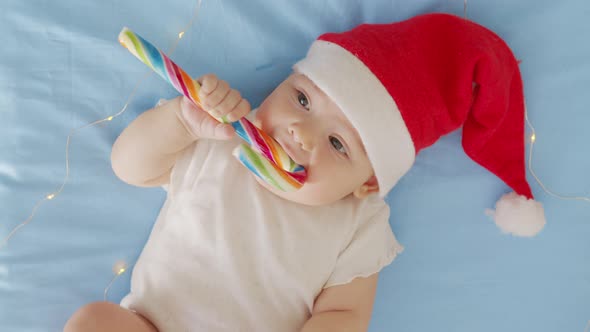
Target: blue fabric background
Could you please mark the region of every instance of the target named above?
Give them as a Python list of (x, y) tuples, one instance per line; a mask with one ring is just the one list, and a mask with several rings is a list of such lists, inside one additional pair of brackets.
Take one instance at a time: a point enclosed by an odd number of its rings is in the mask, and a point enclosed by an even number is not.
[[(175, 97), (175, 91), (153, 73), (141, 80), (150, 71), (117, 43), (117, 35), (123, 26), (129, 27), (166, 51), (175, 41), (177, 34), (190, 21), (198, 0), (129, 0), (125, 1), (3, 0), (0, 4), (0, 230), (0, 240), (29, 216), (37, 200), (60, 187), (65, 175), (65, 140), (72, 129), (119, 112), (138, 81), (143, 81), (127, 111), (113, 121), (79, 131), (71, 140), (69, 181), (59, 197), (42, 205), (31, 223), (20, 230), (0, 252), (0, 331), (15, 332), (59, 331), (68, 317), (82, 304), (103, 299), (103, 291), (112, 278), (112, 265), (121, 259), (133, 264), (140, 252), (166, 194), (160, 189), (140, 189), (125, 185), (112, 174), (109, 158), (111, 145), (124, 126), (161, 98)], [(508, 189), (501, 181), (467, 158), (460, 147), (460, 132), (454, 132), (420, 154), (413, 169), (387, 197), (392, 209), (391, 224), (406, 251), (381, 273), (370, 331), (552, 331), (583, 331), (590, 319), (590, 202), (560, 200), (547, 195), (528, 173), (535, 196), (544, 203), (548, 225), (535, 239), (523, 239), (502, 235), (483, 213)], [(546, 186), (561, 194), (590, 196), (589, 107), (587, 94), (590, 83), (590, 3), (586, 0), (552, 1), (470, 1), (467, 10), (468, 17), (496, 31), (513, 49), (521, 64), (530, 119), (537, 130), (533, 167)], [(346, 30), (362, 22), (390, 22), (423, 13), (439, 11), (463, 15), (463, 0), (392, 1), (317, 0), (203, 0), (197, 20), (180, 42), (172, 58), (194, 76), (213, 71), (236, 87), (256, 106), (288, 73), (292, 64), (304, 55), (310, 43), (322, 32)], [(129, 272), (114, 282), (108, 300), (119, 301), (129, 288)]]

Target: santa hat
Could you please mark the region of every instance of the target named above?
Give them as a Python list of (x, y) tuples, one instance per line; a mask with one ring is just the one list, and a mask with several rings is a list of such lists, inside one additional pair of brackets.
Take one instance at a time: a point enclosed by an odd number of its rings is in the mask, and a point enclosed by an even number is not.
[(373, 167), (380, 187), (380, 196), (384, 196), (412, 166), (418, 151), (433, 144), (442, 136), (462, 127), (462, 146), (468, 156), (504, 181), (515, 192), (503, 196), (497, 203), (494, 217), (497, 225), (505, 232), (521, 236), (534, 236), (544, 227), (545, 219), (542, 205), (534, 200), (525, 173), (524, 115), (525, 110), (522, 81), (517, 61), (506, 43), (493, 32), (473, 22), (449, 14), (427, 14), (391, 24), (363, 24), (347, 32), (323, 34), (313, 43), (304, 59), (294, 65), (294, 69), (308, 77), (338, 105), (358, 131)]

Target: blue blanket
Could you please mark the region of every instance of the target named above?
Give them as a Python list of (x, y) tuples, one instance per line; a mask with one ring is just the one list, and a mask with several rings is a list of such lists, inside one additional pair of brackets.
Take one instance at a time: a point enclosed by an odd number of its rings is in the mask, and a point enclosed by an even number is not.
[[(164, 50), (169, 50), (198, 9), (198, 16), (179, 43), (171, 58), (194, 77), (213, 71), (234, 86), (256, 106), (289, 72), (292, 64), (304, 55), (310, 43), (323, 31), (343, 31), (363, 22), (386, 23), (429, 12), (446, 12), (464, 16), (464, 1), (452, 0), (395, 1), (317, 0), (203, 0), (199, 9), (197, 0), (140, 1), (3, 0), (0, 4), (0, 230), (0, 240), (28, 217), (42, 198), (58, 190), (67, 174), (67, 184), (53, 200), (42, 201), (30, 223), (20, 229), (0, 251), (0, 331), (16, 332), (60, 331), (67, 318), (82, 304), (103, 299), (103, 292), (113, 278), (113, 264), (122, 259), (131, 267), (141, 251), (166, 194), (160, 189), (139, 189), (124, 184), (113, 175), (110, 165), (110, 147), (119, 133), (134, 118), (162, 98), (173, 98), (176, 92), (118, 44), (116, 35), (126, 25)], [(529, 171), (528, 175), (534, 194), (545, 206), (548, 224), (542, 233), (530, 240), (503, 235), (484, 213), (508, 187), (465, 156), (460, 145), (460, 132), (454, 132), (420, 154), (413, 169), (386, 198), (392, 209), (391, 225), (406, 251), (381, 273), (370, 331), (536, 331), (584, 331), (590, 318), (590, 202), (562, 200), (547, 194)], [(509, 43), (521, 63), (529, 116), (536, 132), (532, 167), (543, 184), (560, 195), (590, 196), (590, 153), (590, 107), (587, 95), (590, 84), (590, 3), (586, 0), (552, 1), (496, 1), (468, 1), (467, 17), (494, 30)], [(114, 281), (107, 299), (118, 302), (129, 290), (129, 270)], [(108, 122), (72, 132), (83, 125), (114, 115), (122, 108), (138, 82), (142, 82), (125, 113)], [(70, 133), (69, 162), (66, 169), (66, 139)]]

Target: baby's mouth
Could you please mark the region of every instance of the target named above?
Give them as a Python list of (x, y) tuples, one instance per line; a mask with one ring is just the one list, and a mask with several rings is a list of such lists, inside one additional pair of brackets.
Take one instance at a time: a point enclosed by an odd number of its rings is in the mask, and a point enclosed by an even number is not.
[(288, 143), (284, 142), (279, 139), (276, 139), (276, 140), (290, 158), (296, 163), (303, 166), (302, 161), (297, 153), (297, 152), (296, 148), (292, 145)]

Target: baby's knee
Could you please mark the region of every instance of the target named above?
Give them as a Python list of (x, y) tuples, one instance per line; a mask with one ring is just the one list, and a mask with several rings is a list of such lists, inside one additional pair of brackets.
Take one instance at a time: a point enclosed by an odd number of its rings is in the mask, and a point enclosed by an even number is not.
[(146, 319), (128, 310), (123, 308), (116, 304), (108, 302), (93, 302), (82, 307), (73, 314), (67, 322), (64, 328), (64, 332), (103, 332), (107, 331), (112, 332), (157, 332), (157, 329)]
[(109, 308), (109, 304), (106, 302), (92, 302), (78, 309), (68, 320), (64, 328), (64, 332), (93, 331), (97, 329), (97, 325), (106, 318)]

